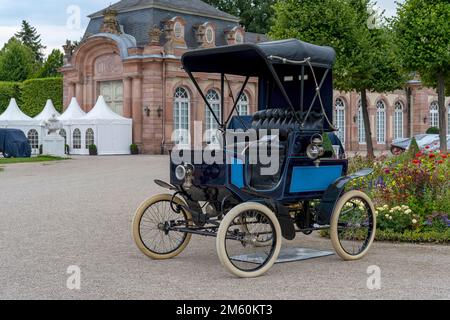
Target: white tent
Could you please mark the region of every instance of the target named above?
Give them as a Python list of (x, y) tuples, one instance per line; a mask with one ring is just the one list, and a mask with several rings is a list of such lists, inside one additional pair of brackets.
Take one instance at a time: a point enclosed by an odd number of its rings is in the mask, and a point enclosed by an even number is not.
[[(72, 98), (70, 104), (62, 115), (58, 118), (63, 124), (63, 130), (60, 131), (60, 135), (65, 138), (65, 142), (69, 147), (71, 155), (72, 154), (84, 155), (88, 154), (88, 150), (82, 146), (81, 135), (81, 131), (83, 128), (85, 132), (87, 128), (81, 124), (85, 122), (81, 121), (87, 114), (82, 110), (77, 101), (76, 98)], [(80, 131), (78, 144), (75, 149), (73, 143), (74, 131), (76, 128)], [(75, 136), (78, 137), (78, 134)]]
[(63, 122), (64, 130), (62, 135), (66, 137), (66, 142), (70, 147), (70, 154), (85, 155), (89, 154), (89, 144), (95, 144), (99, 155), (115, 155), (130, 154), (130, 146), (132, 143), (132, 119), (125, 118), (113, 112), (108, 106), (102, 96), (100, 96), (94, 108), (87, 114), (81, 109), (75, 98), (73, 98), (68, 108), (58, 119)]
[(18, 106), (16, 101), (13, 97), (10, 101), (9, 105), (4, 113), (0, 115), (0, 128), (5, 128), (18, 129), (24, 132), (24, 133), (28, 138), (34, 153), (38, 153), (39, 147), (42, 143), (44, 129), (40, 120), (33, 119), (22, 112)]
[(132, 143), (132, 119), (125, 118), (112, 111), (106, 103), (103, 96), (99, 96), (97, 103), (91, 111), (86, 115), (85, 120), (91, 124), (94, 124), (96, 129), (96, 143), (99, 155), (107, 155), (130, 154), (130, 146)]
[(72, 120), (81, 119), (85, 117), (86, 113), (82, 110), (77, 101), (75, 97), (73, 97), (69, 105), (65, 111), (59, 118), (60, 121), (69, 122)]
[(58, 111), (55, 108), (52, 101), (51, 99), (47, 100), (46, 104), (42, 112), (33, 119), (36, 120), (44, 122), (48, 120), (54, 116), (59, 117), (60, 115)]

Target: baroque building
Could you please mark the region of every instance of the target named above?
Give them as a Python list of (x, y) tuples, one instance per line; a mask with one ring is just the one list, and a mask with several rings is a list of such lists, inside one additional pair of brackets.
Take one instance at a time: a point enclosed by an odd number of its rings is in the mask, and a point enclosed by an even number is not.
[[(99, 94), (103, 95), (106, 101), (117, 114), (133, 119), (133, 140), (140, 148), (141, 152), (154, 154), (165, 153), (172, 147), (174, 142), (187, 144), (191, 142), (188, 135), (179, 135), (172, 139), (173, 132), (185, 130), (193, 131), (195, 121), (202, 121), (204, 130), (216, 129), (216, 125), (208, 109), (181, 66), (181, 55), (188, 50), (244, 43), (255, 43), (267, 41), (267, 36), (248, 32), (240, 26), (238, 18), (223, 12), (199, 0), (123, 0), (106, 9), (90, 15), (90, 21), (82, 42), (76, 47), (69, 42), (65, 46), (65, 64), (61, 71), (64, 76), (64, 105), (68, 106), (72, 97), (76, 97), (85, 113), (91, 110)], [(438, 123), (436, 107), (437, 95), (433, 90), (422, 88), (419, 80), (408, 82), (408, 90), (384, 94), (369, 93), (368, 98), (374, 145), (377, 150), (387, 150), (393, 139), (424, 132)], [(365, 151), (364, 131), (359, 110), (359, 94), (335, 92), (335, 123), (340, 130), (338, 134), (349, 151)], [(220, 76), (202, 74), (199, 82), (216, 113), (220, 116)], [(251, 79), (239, 104), (240, 114), (253, 114), (256, 110), (257, 82)], [(225, 86), (224, 96), (226, 107), (225, 114), (229, 113), (233, 103), (230, 90), (236, 95), (244, 79), (237, 77), (228, 77), (231, 86)], [(445, 102), (450, 105), (450, 97)]]

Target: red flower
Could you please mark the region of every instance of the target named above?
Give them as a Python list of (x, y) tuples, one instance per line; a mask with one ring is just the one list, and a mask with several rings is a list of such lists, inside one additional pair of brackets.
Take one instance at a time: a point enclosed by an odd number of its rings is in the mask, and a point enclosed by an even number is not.
[(446, 155), (442, 155), (443, 160), (444, 159), (447, 159), (449, 157)]
[(423, 154), (420, 152), (416, 154), (416, 158), (420, 158)]
[(430, 149), (430, 146), (427, 146), (424, 148), (429, 149)]
[(388, 168), (387, 168), (383, 171), (387, 174), (391, 173), (390, 172), (390, 169)]
[(420, 164), (420, 161), (418, 160), (413, 160), (412, 163), (418, 165)]
[(430, 154), (429, 157), (430, 159), (434, 159), (436, 156), (434, 154)]
[(444, 162), (443, 160), (440, 160), (436, 163), (441, 164), (445, 163)]

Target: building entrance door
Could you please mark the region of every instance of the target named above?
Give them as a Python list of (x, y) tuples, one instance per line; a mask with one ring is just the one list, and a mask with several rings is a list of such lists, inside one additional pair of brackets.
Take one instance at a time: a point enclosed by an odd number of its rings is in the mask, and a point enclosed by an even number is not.
[(114, 112), (122, 116), (123, 116), (123, 81), (106, 81), (100, 83), (100, 95), (103, 95), (106, 102)]

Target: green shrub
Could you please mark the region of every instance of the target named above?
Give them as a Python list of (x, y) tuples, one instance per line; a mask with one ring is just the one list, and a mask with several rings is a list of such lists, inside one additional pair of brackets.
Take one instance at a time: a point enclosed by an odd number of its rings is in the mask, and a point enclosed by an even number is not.
[(89, 155), (93, 156), (97, 156), (98, 154), (97, 146), (94, 144), (90, 145), (89, 146)]
[(47, 100), (51, 99), (56, 109), (61, 112), (63, 108), (63, 78), (44, 78), (42, 79), (32, 79), (24, 81), (21, 86), (21, 106), (23, 111), (30, 116), (33, 117), (40, 113), (45, 105)]
[(138, 155), (139, 153), (139, 149), (137, 145), (136, 144), (132, 144), (130, 147), (130, 151), (132, 155)]
[(15, 98), (19, 103), (20, 101), (20, 83), (14, 82), (0, 82), (0, 114), (4, 112), (9, 104), (11, 98)]
[(439, 128), (435, 127), (433, 127), (429, 128), (426, 132), (426, 134), (439, 134), (440, 132)]

